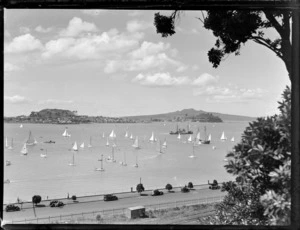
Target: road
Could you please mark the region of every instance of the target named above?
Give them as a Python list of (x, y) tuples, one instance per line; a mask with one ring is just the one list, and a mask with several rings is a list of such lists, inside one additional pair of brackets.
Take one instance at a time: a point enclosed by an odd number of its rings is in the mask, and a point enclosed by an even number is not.
[(137, 193), (128, 193), (116, 194), (120, 200), (114, 201), (109, 201), (107, 202), (103, 201), (103, 196), (85, 197), (79, 197), (75, 203), (71, 200), (62, 200), (66, 205), (63, 207), (55, 207), (53, 208), (49, 207), (49, 201), (43, 201), (36, 207), (34, 209), (31, 203), (23, 204), (23, 207), (21, 211), (13, 212), (4, 212), (3, 219), (8, 222), (22, 220), (26, 219), (43, 218), (54, 216), (75, 214), (79, 214), (83, 212), (89, 212), (124, 208), (137, 206), (144, 205), (142, 206), (157, 204), (168, 203), (178, 201), (201, 199), (216, 197), (224, 195), (220, 190), (200, 189), (191, 190), (189, 193), (182, 193), (178, 190), (176, 190), (172, 193), (167, 193), (169, 192), (163, 190), (165, 195), (159, 196), (151, 196), (149, 191), (143, 192), (144, 196), (141, 196)]

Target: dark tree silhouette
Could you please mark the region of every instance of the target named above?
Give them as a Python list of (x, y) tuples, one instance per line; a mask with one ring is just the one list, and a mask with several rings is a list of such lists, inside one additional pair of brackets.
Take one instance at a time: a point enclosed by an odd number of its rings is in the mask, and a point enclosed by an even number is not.
[(141, 196), (141, 193), (145, 190), (143, 184), (139, 183), (136, 188), (137, 192), (140, 193)]
[(193, 187), (193, 183), (191, 182), (188, 183), (188, 188), (192, 189)]
[(36, 205), (41, 202), (41, 196), (39, 195), (34, 195), (32, 198), (32, 203)]
[[(234, 53), (236, 55), (240, 54), (241, 45), (251, 40), (267, 48), (273, 52), (284, 62), (291, 79), (291, 47), (290, 34), (291, 36), (290, 26), (291, 12), (284, 10), (213, 10), (209, 10), (205, 13), (202, 12), (202, 17), (198, 18), (203, 24), (206, 29), (211, 30), (216, 38), (215, 46), (208, 51), (208, 57), (214, 68), (217, 68), (226, 55)], [(156, 27), (158, 33), (162, 34), (162, 37), (172, 36), (175, 32), (174, 22), (180, 15), (179, 11), (174, 11), (170, 16), (160, 15), (160, 13), (155, 13), (154, 18), (154, 24)], [(278, 32), (278, 38), (271, 40), (266, 34), (264, 29), (273, 28)]]
[(172, 191), (172, 187), (173, 188), (171, 184), (167, 184), (165, 188), (170, 192), (171, 189)]

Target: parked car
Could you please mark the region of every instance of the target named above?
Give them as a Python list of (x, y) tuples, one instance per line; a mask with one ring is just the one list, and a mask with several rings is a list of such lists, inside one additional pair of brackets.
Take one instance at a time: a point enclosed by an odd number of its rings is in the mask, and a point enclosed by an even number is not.
[(220, 185), (219, 187), (217, 180), (213, 180), (213, 183), (209, 183), (209, 180), (208, 182), (209, 186), (210, 184), (209, 189), (215, 190), (220, 189)]
[(51, 206), (49, 207), (59, 207), (64, 206), (64, 203), (62, 201), (54, 200), (52, 201), (51, 201), (49, 205)]
[(12, 204), (8, 204), (10, 205), (7, 205), (5, 209), (7, 211), (5, 212), (14, 211), (20, 211), (20, 207), (19, 206)]
[(186, 193), (190, 191), (190, 189), (185, 186), (181, 188), (181, 192)]
[(158, 189), (154, 190), (153, 190), (151, 195), (154, 196), (163, 195), (163, 192), (158, 190)]
[(105, 195), (104, 196), (104, 201), (107, 201), (118, 200), (118, 197), (112, 194), (107, 194)]

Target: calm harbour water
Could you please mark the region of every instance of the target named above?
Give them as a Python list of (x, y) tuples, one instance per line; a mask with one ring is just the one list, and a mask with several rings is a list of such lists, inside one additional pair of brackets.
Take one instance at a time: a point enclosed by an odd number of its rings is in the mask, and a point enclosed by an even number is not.
[[(176, 130), (176, 123), (93, 124), (68, 125), (68, 131), (71, 135), (70, 139), (61, 136), (67, 126), (48, 124), (24, 124), (22, 129), (19, 124), (4, 124), (4, 136), (8, 138), (8, 144), (13, 137), (13, 150), (4, 149), (4, 161), (10, 160), (12, 165), (4, 167), (4, 180), (9, 179), (10, 183), (4, 185), (4, 203), (15, 202), (18, 197), (23, 200), (31, 200), (32, 195), (41, 195), (42, 199), (66, 197), (68, 193), (77, 196), (129, 191), (131, 187), (135, 188), (141, 178), (145, 189), (162, 188), (168, 183), (174, 186), (182, 186), (191, 181), (195, 184), (203, 184), (216, 178), (219, 182), (232, 179), (231, 175), (226, 172), (224, 167), (226, 154), (239, 140), (248, 122), (226, 122), (222, 123), (189, 123), (196, 137), (198, 127), (203, 138), (205, 125), (207, 129), (207, 133), (212, 135), (211, 144), (207, 145), (202, 144), (194, 148), (195, 159), (189, 157), (193, 152), (193, 144), (185, 143), (189, 135), (182, 135), (180, 141), (175, 134), (170, 136), (168, 132)], [(95, 171), (96, 167), (100, 168), (101, 153), (105, 158), (112, 154), (112, 140), (109, 140), (110, 146), (106, 146), (107, 138), (113, 129), (116, 134), (114, 157), (117, 163), (103, 162), (104, 171)], [(20, 151), (29, 135), (30, 130), (38, 143), (33, 146), (28, 146), (28, 155), (22, 155)], [(157, 143), (148, 142), (153, 131), (155, 136), (163, 142), (166, 137), (167, 147), (163, 154), (159, 153)], [(137, 150), (132, 147), (133, 140), (124, 137), (126, 131), (134, 136), (138, 136), (141, 148)], [(75, 152), (70, 149), (76, 140), (78, 147), (84, 141), (85, 148)], [(219, 139), (224, 131), (228, 139), (224, 142)], [(186, 128), (188, 123), (179, 123), (179, 128)], [(122, 166), (119, 162), (125, 159), (128, 166)], [(47, 158), (43, 158), (39, 155), (45, 152), (47, 148)], [(75, 166), (68, 165), (72, 160), (74, 154)], [(42, 142), (53, 140), (56, 144), (47, 144)], [(92, 137), (92, 148), (87, 148)], [(229, 141), (233, 135), (236, 142)], [(139, 167), (133, 167), (137, 160)], [(215, 150), (211, 146), (216, 146)]]

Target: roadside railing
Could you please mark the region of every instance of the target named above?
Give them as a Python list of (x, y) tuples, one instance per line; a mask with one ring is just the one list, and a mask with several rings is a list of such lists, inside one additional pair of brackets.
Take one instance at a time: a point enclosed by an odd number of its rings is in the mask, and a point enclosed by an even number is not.
[[(120, 215), (125, 215), (128, 207), (124, 208), (116, 209), (103, 210), (99, 210), (90, 212), (85, 212), (73, 214), (54, 216), (45, 217), (41, 218), (27, 219), (15, 221), (9, 221), (9, 223), (14, 224), (45, 224), (50, 223), (48, 224), (58, 223), (62, 224), (63, 222), (68, 223), (70, 220), (79, 219), (91, 218), (95, 220), (97, 215), (101, 215), (101, 218), (110, 217)], [(198, 205), (203, 204), (211, 204), (223, 201), (224, 196), (218, 196), (216, 197), (209, 197), (200, 199), (184, 200), (170, 202), (164, 203), (160, 203), (148, 205), (144, 205), (147, 211), (150, 210), (155, 210), (175, 208), (186, 206)]]

